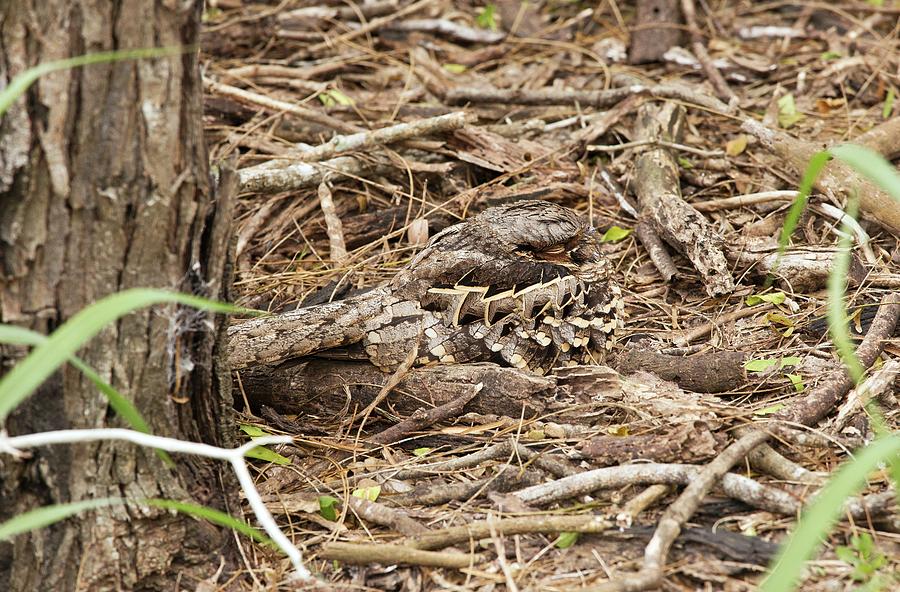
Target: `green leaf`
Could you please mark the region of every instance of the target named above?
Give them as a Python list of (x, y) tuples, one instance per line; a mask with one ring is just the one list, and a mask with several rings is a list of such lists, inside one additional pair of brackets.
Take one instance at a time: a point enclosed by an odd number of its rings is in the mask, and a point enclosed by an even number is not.
[(336, 104), (334, 100), (327, 91), (321, 93), (316, 96), (325, 107), (331, 107)]
[(895, 92), (893, 88), (894, 87), (890, 87), (887, 92), (883, 106), (882, 114), (883, 119), (887, 119), (891, 116), (893, 109), (895, 98)]
[(626, 229), (614, 225), (605, 232), (601, 238), (601, 242), (616, 242), (622, 240), (630, 235), (634, 231), (631, 229)]
[(773, 358), (765, 358), (767, 359), (750, 360), (744, 363), (745, 370), (752, 372), (762, 372), (776, 365), (777, 364), (777, 360)]
[(459, 74), (463, 73), (468, 69), (465, 65), (453, 63), (447, 63), (442, 66), (446, 71), (455, 74)]
[(684, 157), (679, 157), (676, 159), (678, 163), (683, 169), (690, 170), (694, 168), (694, 166), (691, 161)]
[(5, 540), (17, 535), (51, 525), (79, 513), (96, 508), (125, 503), (124, 498), (99, 498), (41, 507), (26, 512), (14, 517), (0, 525), (0, 541)]
[(558, 549), (565, 549), (571, 547), (576, 543), (579, 538), (580, 533), (576, 532), (561, 532), (554, 544)]
[(94, 64), (126, 60), (156, 58), (194, 51), (196, 47), (163, 47), (161, 48), (149, 48), (100, 52), (59, 60), (43, 63), (28, 69), (14, 77), (7, 87), (0, 92), (0, 115), (3, 115), (16, 100), (27, 91), (30, 86), (40, 77), (51, 72)]
[(243, 423), (238, 427), (246, 434), (252, 438), (270, 435), (270, 434), (257, 426)]
[(318, 97), (325, 107), (330, 107), (336, 105), (351, 106), (355, 103), (350, 97), (338, 89), (329, 89), (319, 94)]
[(251, 449), (246, 453), (246, 457), (273, 463), (280, 465), (287, 465), (291, 464), (291, 460), (288, 458), (275, 452), (270, 449), (263, 446), (258, 446)]
[(745, 302), (749, 306), (754, 306), (763, 302), (775, 304), (780, 304), (784, 302), (786, 298), (786, 293), (779, 291), (775, 292), (748, 296)]
[(854, 460), (843, 465), (824, 487), (801, 517), (797, 528), (772, 564), (771, 573), (761, 585), (762, 592), (787, 592), (794, 590), (807, 560), (813, 557), (824, 537), (832, 528), (843, 511), (843, 501), (860, 491), (865, 484), (868, 474), (886, 460), (900, 454), (900, 435), (894, 434), (888, 437), (877, 440), (867, 447), (858, 452)]
[(335, 507), (339, 500), (331, 496), (325, 495), (318, 498), (320, 510), (320, 515), (324, 518), (330, 521), (336, 521), (338, 515)]
[(351, 106), (355, 103), (353, 100), (339, 89), (329, 89), (328, 93), (333, 99), (337, 104), (344, 106)]
[(787, 366), (794, 366), (798, 365), (802, 362), (802, 358), (795, 356), (787, 356), (780, 359), (780, 367), (783, 368)]
[(373, 502), (377, 500), (381, 490), (381, 486), (377, 485), (359, 488), (353, 491), (351, 495), (358, 498)]
[(822, 53), (820, 56), (822, 60), (832, 60), (837, 59), (842, 57), (842, 53), (838, 51), (833, 50), (829, 50)]
[(797, 110), (794, 97), (790, 92), (777, 100), (778, 109), (778, 122), (781, 127), (787, 129), (791, 127), (805, 117)]
[(0, 380), (0, 424), (4, 423), (10, 412), (22, 401), (29, 396), (54, 372), (88, 341), (106, 326), (122, 316), (140, 308), (161, 303), (177, 303), (218, 312), (240, 312), (240, 308), (193, 296), (153, 289), (133, 289), (108, 296), (78, 312), (21, 361)]
[(476, 21), (479, 27), (495, 31), (497, 30), (496, 15), (496, 5), (489, 3), (477, 14)]
[(172, 510), (222, 526), (244, 535), (260, 543), (267, 545), (274, 549), (280, 549), (263, 532), (247, 523), (228, 514), (212, 508), (191, 503), (159, 498), (147, 498), (138, 502), (146, 505), (163, 509)]
[(784, 403), (780, 403), (770, 406), (754, 411), (753, 414), (757, 416), (762, 416), (771, 415), (777, 412), (785, 407)]
[(798, 392), (802, 392), (805, 387), (802, 378), (802, 376), (798, 374), (789, 373), (785, 375), (790, 381), (794, 389)]
[(421, 447), (412, 450), (413, 455), (417, 457), (423, 457), (432, 451), (432, 448), (426, 447)]
[[(111, 408), (128, 424), (137, 431), (148, 434), (153, 434), (148, 424), (132, 401), (120, 393), (108, 383), (92, 368), (76, 356), (71, 356), (68, 361), (91, 381), (100, 392), (106, 397)], [(34, 331), (17, 326), (0, 324), (0, 343), (19, 345), (37, 346), (46, 342), (48, 338)], [(165, 450), (156, 449), (156, 455), (170, 467), (174, 467), (175, 463), (171, 457)]]

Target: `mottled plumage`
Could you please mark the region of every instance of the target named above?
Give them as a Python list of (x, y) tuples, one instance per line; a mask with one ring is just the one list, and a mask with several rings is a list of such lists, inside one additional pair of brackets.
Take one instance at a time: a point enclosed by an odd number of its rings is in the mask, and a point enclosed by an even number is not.
[(299, 309), (274, 317), (249, 320), (229, 328), (231, 366), (238, 369), (251, 364), (274, 364), (311, 355), (369, 360), (382, 369), (392, 370), (409, 357), (411, 351), (417, 346), (416, 365), (488, 361), (544, 373), (557, 366), (602, 362), (624, 318), (620, 289), (610, 277), (609, 265), (601, 253), (598, 233), (573, 210), (544, 201), (523, 201), (492, 208), (435, 235), (425, 248), (387, 285), (345, 300)]
[(611, 279), (609, 267), (599, 249), (599, 236), (574, 210), (543, 201), (523, 201), (486, 210), (468, 221), (448, 228), (436, 235), (410, 265), (396, 276), (389, 290), (403, 302), (416, 304), (399, 308), (388, 324), (368, 332), (362, 343), (369, 360), (384, 368), (394, 367), (405, 358), (417, 337), (419, 341), (417, 364), (489, 361), (543, 373), (556, 366), (602, 362), (623, 320), (621, 291)]

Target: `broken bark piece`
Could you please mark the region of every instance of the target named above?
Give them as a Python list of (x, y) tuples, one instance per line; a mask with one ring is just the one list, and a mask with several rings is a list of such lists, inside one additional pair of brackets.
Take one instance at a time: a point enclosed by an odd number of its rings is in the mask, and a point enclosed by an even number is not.
[[(838, 254), (836, 249), (817, 248), (813, 249), (796, 248), (785, 251), (779, 258), (777, 251), (756, 252), (749, 250), (728, 250), (728, 258), (741, 266), (753, 266), (755, 272), (762, 276), (774, 275), (779, 287), (796, 293), (811, 292), (825, 287), (830, 273), (834, 267)], [(859, 285), (866, 278), (866, 270), (855, 253), (851, 258), (848, 274), (848, 279), (851, 286)]]
[(652, 433), (629, 436), (600, 436), (589, 440), (580, 445), (581, 452), (599, 466), (606, 466), (622, 464), (636, 459), (649, 460), (656, 462), (676, 462), (689, 463), (705, 461), (715, 456), (726, 438), (724, 434), (714, 434), (705, 422), (695, 421), (679, 425), (662, 433)]
[[(635, 165), (634, 188), (640, 203), (642, 219), (650, 221), (660, 236), (688, 258), (700, 274), (708, 294), (713, 297), (730, 293), (735, 287), (724, 252), (724, 240), (711, 226), (701, 214), (682, 199), (681, 195), (676, 160), (666, 148), (650, 147), (640, 154)], [(664, 140), (680, 144), (684, 126), (684, 109), (672, 103), (666, 103), (661, 106), (646, 104), (639, 108), (635, 132), (636, 140)]]
[[(849, 166), (838, 160), (832, 160), (822, 170), (815, 182), (815, 187), (827, 195), (836, 198), (844, 198), (854, 194), (858, 196), (861, 212), (866, 216), (896, 233), (900, 233), (900, 207), (887, 193), (868, 181)], [(821, 151), (824, 147), (818, 144), (795, 138), (785, 133), (771, 129), (754, 120), (748, 119), (743, 122), (742, 129), (758, 138), (764, 147), (799, 174), (803, 173), (813, 155)], [(890, 153), (891, 149), (880, 144), (878, 138), (870, 138), (868, 142)]]
[[(503, 368), (493, 364), (462, 364), (417, 368), (411, 369), (399, 382), (388, 398), (388, 404), (399, 413), (410, 414), (423, 407), (437, 407), (457, 400), (461, 394), (470, 392), (480, 383), (484, 385), (480, 392), (466, 405), (465, 410), (481, 413), (503, 414), (515, 418), (533, 416), (541, 412), (555, 390), (555, 380), (512, 368)], [(260, 366), (241, 372), (241, 381), (251, 406), (266, 405), (283, 414), (305, 413), (318, 414), (335, 414), (345, 406), (348, 396), (354, 404), (363, 407), (375, 398), (390, 376), (369, 363), (319, 359), (295, 365), (286, 364), (279, 367)]]
[(629, 49), (629, 63), (638, 64), (659, 61), (669, 48), (681, 45), (682, 31), (681, 27), (682, 19), (678, 0), (638, 0), (635, 26), (631, 36), (631, 43)]
[(621, 374), (630, 374), (641, 370), (649, 372), (663, 379), (674, 382), (684, 389), (704, 393), (719, 393), (737, 389), (746, 383), (747, 377), (744, 369), (745, 353), (733, 351), (715, 351), (695, 354), (690, 356), (679, 356), (667, 355), (642, 346), (626, 347), (617, 357), (615, 367)]

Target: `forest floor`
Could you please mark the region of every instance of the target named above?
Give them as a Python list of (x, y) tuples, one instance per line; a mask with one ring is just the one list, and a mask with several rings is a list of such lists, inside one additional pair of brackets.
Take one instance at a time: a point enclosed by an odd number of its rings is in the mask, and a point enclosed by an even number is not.
[[(257, 463), (258, 485), (275, 515), (321, 579), (346, 590), (566, 590), (593, 586), (637, 572), (657, 523), (695, 473), (721, 453), (743, 428), (763, 426), (824, 384), (841, 365), (824, 325), (826, 285), (841, 234), (839, 219), (851, 187), (817, 186), (799, 224), (774, 286), (764, 283), (791, 203), (812, 150), (857, 139), (890, 158), (900, 155), (900, 32), (898, 3), (697, 2), (694, 27), (682, 26), (680, 44), (652, 63), (629, 63), (637, 52), (652, 53), (659, 36), (640, 36), (632, 3), (496, 0), (491, 4), (442, 0), (347, 2), (221, 0), (208, 3), (203, 41), (207, 135), (214, 163), (235, 157), (242, 184), (237, 214), (235, 302), (275, 313), (333, 299), (387, 281), (439, 230), (488, 207), (519, 199), (546, 199), (580, 210), (605, 237), (605, 247), (625, 294), (628, 318), (609, 368), (594, 368), (590, 387), (566, 388), (566, 374), (545, 377), (532, 406), (516, 415), (472, 407), (432, 425), (419, 426), (388, 447), (373, 437), (409, 415), (400, 399), (425, 400), (427, 393), (392, 392), (370, 413), (348, 394), (304, 407), (261, 411), (236, 393), (245, 431), (294, 434), (296, 444), (278, 450), (290, 464)], [(755, 590), (779, 545), (796, 525), (796, 513), (852, 451), (872, 439), (873, 427), (860, 405), (841, 398), (808, 428), (779, 432), (765, 459), (740, 460), (731, 470), (738, 482), (713, 488), (686, 523), (668, 556), (661, 590)], [(870, 475), (864, 514), (847, 512), (807, 570), (802, 590), (896, 589), (900, 558), (900, 531), (884, 472)], [(884, 294), (900, 289), (900, 245), (894, 213), (863, 201), (847, 292), (852, 329), (860, 333)], [(675, 163), (677, 185), (661, 188), (692, 205), (728, 260), (724, 271), (697, 272), (705, 254), (665, 246), (665, 225), (636, 181), (637, 161), (655, 150)], [(277, 589), (290, 565), (266, 549), (243, 543), (244, 563), (228, 580), (239, 589)], [(516, 494), (532, 486), (603, 467), (643, 467), (645, 471), (610, 475), (607, 484), (534, 501)], [(682, 133), (647, 141), (639, 119), (658, 117), (667, 105), (685, 116)], [(333, 137), (417, 122), (351, 149), (318, 148)], [(879, 397), (889, 427), (900, 423), (892, 375)], [(900, 341), (895, 336), (876, 365), (896, 372)], [(705, 365), (689, 383), (674, 355)], [(306, 160), (306, 167), (275, 179), (265, 172)], [(772, 129), (787, 136), (767, 141)]]

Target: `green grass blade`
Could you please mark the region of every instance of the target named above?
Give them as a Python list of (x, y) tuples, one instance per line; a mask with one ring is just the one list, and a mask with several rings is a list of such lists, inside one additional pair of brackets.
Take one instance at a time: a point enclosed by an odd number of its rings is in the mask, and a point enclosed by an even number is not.
[(0, 525), (0, 541), (5, 540), (17, 535), (51, 525), (81, 512), (106, 506), (125, 503), (124, 498), (99, 498), (37, 508), (16, 516)]
[(859, 452), (854, 460), (844, 465), (829, 481), (802, 516), (798, 527), (773, 563), (773, 569), (760, 588), (762, 592), (788, 592), (794, 589), (801, 575), (805, 562), (814, 556), (825, 536), (833, 527), (843, 510), (843, 504), (846, 499), (860, 491), (864, 485), (868, 474), (882, 463), (900, 454), (900, 435), (894, 435), (877, 440)]
[[(840, 240), (833, 267), (827, 282), (828, 299), (827, 306), (827, 318), (830, 336), (852, 379), (857, 385), (862, 381), (865, 371), (856, 355), (848, 327), (849, 321), (846, 309), (844, 305), (844, 296), (851, 255), (852, 233), (845, 222), (842, 226), (843, 235)], [(856, 200), (851, 200), (848, 204), (848, 217), (856, 214)]]
[(190, 503), (157, 498), (148, 498), (140, 501), (144, 504), (159, 508), (172, 510), (211, 522), (220, 526), (226, 527), (245, 535), (258, 542), (278, 550), (277, 545), (263, 533), (249, 524), (230, 515), (215, 509)]
[(878, 153), (868, 148), (851, 144), (845, 144), (834, 147), (829, 150), (834, 156), (849, 165), (858, 172), (892, 196), (894, 200), (900, 202), (900, 175), (891, 163)]
[(35, 389), (102, 329), (122, 316), (140, 308), (161, 303), (177, 303), (202, 309), (226, 313), (243, 312), (240, 308), (202, 298), (162, 290), (146, 289), (133, 289), (108, 296), (78, 312), (35, 349), (0, 380), (0, 424), (4, 423), (10, 412), (23, 400), (32, 394)]
[(779, 239), (779, 247), (776, 259), (768, 275), (765, 284), (766, 288), (775, 281), (775, 274), (780, 264), (783, 255), (805, 209), (815, 181), (832, 156), (826, 150), (813, 155), (804, 173), (798, 188), (798, 194), (792, 203), (784, 222)]
[(193, 48), (177, 47), (147, 48), (100, 52), (43, 63), (28, 69), (14, 77), (7, 87), (0, 94), (0, 117), (4, 114), (13, 103), (41, 76), (55, 71), (93, 64), (135, 59), (148, 59), (190, 52)]
[[(72, 356), (68, 361), (86, 376), (107, 399), (108, 403), (119, 416), (135, 430), (148, 434), (152, 433), (148, 424), (134, 404), (98, 375), (96, 371), (76, 356)], [(0, 343), (19, 345), (36, 346), (45, 342), (48, 338), (34, 331), (17, 326), (0, 324)], [(157, 455), (170, 467), (174, 466), (174, 462), (169, 454), (163, 450), (156, 450)]]

